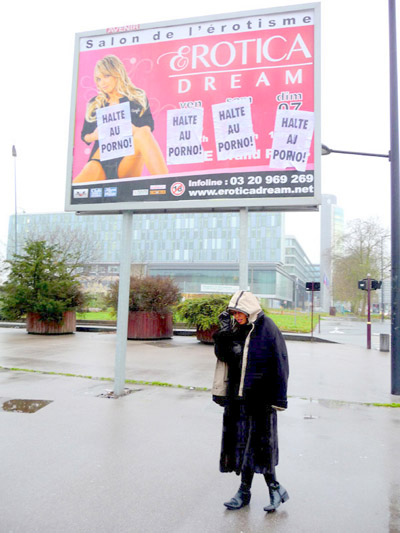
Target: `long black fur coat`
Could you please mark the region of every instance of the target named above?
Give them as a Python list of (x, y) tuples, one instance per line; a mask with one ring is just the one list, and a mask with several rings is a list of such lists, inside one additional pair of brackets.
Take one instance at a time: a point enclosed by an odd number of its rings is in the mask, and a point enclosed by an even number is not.
[[(223, 417), (223, 429), (219, 471), (240, 473), (246, 467), (255, 472), (265, 474), (273, 472), (279, 458), (277, 422), (277, 413), (273, 406), (283, 409), (287, 408), (287, 384), (289, 371), (286, 345), (281, 333), (273, 321), (260, 312), (254, 322), (254, 326), (251, 332), (251, 325), (238, 327), (231, 331), (220, 330), (214, 335), (216, 356), (228, 364), (228, 388)], [(246, 368), (242, 369), (243, 349), (247, 335), (251, 335), (248, 347)], [(242, 397), (238, 395), (242, 370), (244, 373), (244, 384)]]

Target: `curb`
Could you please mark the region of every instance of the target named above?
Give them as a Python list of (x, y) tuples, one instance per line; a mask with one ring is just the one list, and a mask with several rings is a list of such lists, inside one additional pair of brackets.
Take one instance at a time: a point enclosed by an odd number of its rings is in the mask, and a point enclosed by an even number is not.
[[(283, 333), (284, 339), (288, 341), (316, 342), (337, 344), (337, 342), (314, 336), (313, 337), (309, 334)], [(90, 324), (76, 324), (76, 332), (115, 332), (117, 328), (113, 326)], [(23, 322), (4, 322), (0, 321), (0, 328), (4, 328), (25, 329), (27, 325)], [(196, 336), (196, 330), (188, 328), (186, 329), (173, 329), (173, 336)]]

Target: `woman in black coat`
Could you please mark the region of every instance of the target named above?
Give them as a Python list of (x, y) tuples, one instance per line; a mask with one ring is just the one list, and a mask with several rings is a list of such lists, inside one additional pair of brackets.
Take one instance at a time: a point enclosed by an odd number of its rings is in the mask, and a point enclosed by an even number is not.
[(255, 472), (263, 474), (269, 489), (270, 503), (263, 509), (267, 512), (275, 511), (278, 506), (289, 499), (287, 491), (277, 481), (275, 471), (279, 456), (277, 426), (277, 410), (287, 409), (287, 383), (289, 370), (286, 345), (281, 333), (272, 320), (265, 316), (256, 297), (249, 291), (238, 291), (232, 298), (226, 311), (220, 315), (221, 328), (214, 334), (216, 355), (218, 359), (213, 391), (213, 399), (224, 406), (222, 443), (220, 461), (220, 471), (241, 474), (241, 484), (238, 491), (231, 500), (223, 504), (229, 509), (234, 510), (242, 508), (250, 502), (252, 481)]

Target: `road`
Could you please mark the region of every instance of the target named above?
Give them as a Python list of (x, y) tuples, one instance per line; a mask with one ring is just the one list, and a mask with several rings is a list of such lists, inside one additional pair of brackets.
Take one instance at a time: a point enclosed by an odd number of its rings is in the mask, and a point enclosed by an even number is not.
[[(367, 325), (366, 320), (361, 320), (350, 317), (321, 317), (320, 328), (317, 326), (314, 332), (316, 337), (343, 344), (352, 344), (366, 348), (367, 346)], [(382, 323), (381, 321), (373, 321), (371, 328), (372, 333), (371, 338), (371, 349), (379, 350), (381, 333), (390, 334), (390, 320), (386, 320)]]

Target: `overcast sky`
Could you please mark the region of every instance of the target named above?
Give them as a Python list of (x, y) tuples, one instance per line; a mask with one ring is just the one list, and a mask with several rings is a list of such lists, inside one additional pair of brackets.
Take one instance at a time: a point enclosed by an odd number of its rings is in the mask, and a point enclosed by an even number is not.
[[(1, 185), (0, 208), (0, 241), (6, 243), (9, 215), (14, 212), (14, 161), (11, 146), (16, 145), (18, 155), (16, 161), (18, 211), (30, 213), (64, 211), (64, 205), (74, 43), (75, 33), (131, 24), (139, 24), (239, 11), (243, 10), (244, 2), (236, 0), (204, 0), (195, 4), (172, 0), (168, 3), (148, 2), (133, 3), (121, 0), (114, 5), (102, 0), (94, 2), (72, 0), (62, 3), (44, 0), (30, 1), (16, 1), (7, 4), (7, 16), (3, 18), (1, 38), (3, 52), (0, 89), (2, 106), (0, 136)], [(388, 154), (389, 149), (389, 60), (388, 7), (386, 1), (366, 0), (322, 0), (322, 142), (334, 149)], [(344, 209), (345, 219), (377, 217), (384, 226), (390, 227), (390, 165), (386, 159), (332, 154), (322, 158), (322, 192), (336, 195), (338, 203)], [(290, 213), (286, 219), (286, 233), (295, 235), (312, 261), (319, 262), (319, 213)], [(247, 0), (245, 8), (251, 10), (300, 4), (292, 1)]]

